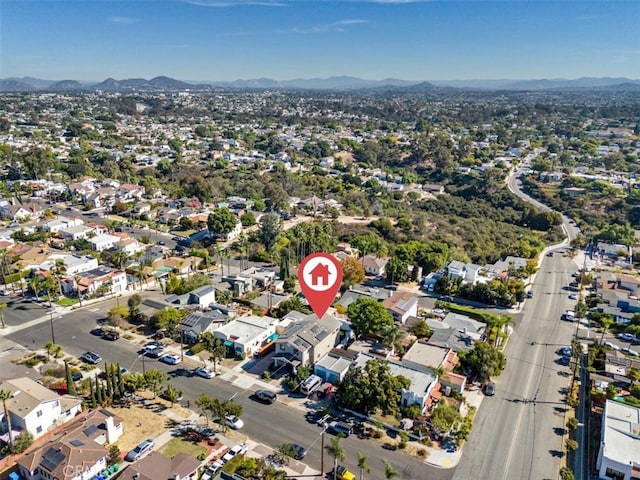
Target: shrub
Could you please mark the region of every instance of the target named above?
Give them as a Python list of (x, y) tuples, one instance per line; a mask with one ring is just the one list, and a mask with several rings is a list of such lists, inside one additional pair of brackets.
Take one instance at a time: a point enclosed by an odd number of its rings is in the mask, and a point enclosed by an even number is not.
[(576, 450), (578, 447), (578, 442), (572, 439), (568, 439), (565, 441), (565, 445), (568, 451), (572, 452)]
[(407, 432), (403, 431), (398, 431), (398, 436), (400, 439), (399, 445), (398, 445), (400, 449), (405, 449), (407, 445), (409, 440), (409, 436)]
[(568, 419), (567, 424), (567, 428), (570, 430), (575, 430), (577, 427), (579, 422), (577, 418), (576, 417), (572, 417)]
[(199, 342), (191, 346), (190, 351), (193, 355), (197, 354), (201, 352), (205, 349), (205, 345), (203, 343)]
[(262, 378), (266, 381), (271, 381), (272, 379), (271, 373), (268, 371), (264, 371), (262, 375)]
[(574, 480), (574, 475), (571, 469), (565, 466), (566, 467), (561, 467), (560, 472), (560, 479), (563, 480)]
[(423, 458), (427, 457), (426, 456), (426, 450), (424, 449), (418, 449), (416, 453), (418, 457)]
[(374, 430), (373, 433), (373, 438), (378, 439), (382, 438), (382, 432), (379, 430)]

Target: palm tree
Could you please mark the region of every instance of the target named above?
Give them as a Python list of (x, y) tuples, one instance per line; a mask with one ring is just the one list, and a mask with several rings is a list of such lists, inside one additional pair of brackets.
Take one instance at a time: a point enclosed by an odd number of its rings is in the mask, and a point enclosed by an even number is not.
[(384, 474), (386, 479), (389, 480), (392, 478), (399, 476), (399, 472), (395, 470), (391, 464), (387, 461), (386, 460), (382, 460), (383, 463), (385, 467), (385, 472)]
[(17, 271), (19, 275), (18, 280), (20, 284), (20, 288), (23, 298), (24, 296), (24, 290), (23, 277), (24, 261), (20, 259), (16, 262), (16, 265)]
[(13, 447), (13, 437), (12, 432), (11, 419), (9, 413), (7, 404), (7, 400), (14, 398), (12, 392), (8, 390), (4, 390), (0, 389), (0, 399), (3, 403), (3, 407), (5, 420), (7, 424), (7, 429), (9, 433), (9, 441), (10, 451)]
[(330, 444), (325, 447), (330, 455), (334, 458), (334, 462), (333, 475), (334, 480), (337, 478), (337, 473), (338, 461), (343, 461), (346, 457), (345, 451), (340, 443), (340, 437), (333, 437)]
[(82, 307), (82, 295), (80, 289), (80, 282), (83, 278), (79, 275), (74, 275), (74, 279), (76, 286), (76, 290), (79, 302), (79, 306)]
[(404, 333), (400, 331), (398, 325), (394, 323), (385, 329), (382, 334), (382, 339), (381, 343), (386, 347), (388, 347), (392, 345), (404, 335)]
[(367, 457), (360, 452), (357, 452), (358, 463), (358, 467), (360, 470), (360, 480), (362, 480), (363, 476), (363, 471), (370, 473), (372, 469), (368, 466), (367, 461)]
[(44, 286), (44, 281), (42, 277), (38, 275), (33, 275), (29, 280), (29, 287), (33, 292), (37, 300), (39, 301), (39, 294)]
[(604, 343), (603, 342), (604, 336), (608, 329), (613, 325), (614, 321), (612, 317), (608, 315), (603, 315), (599, 320), (600, 323), (602, 327), (602, 333), (600, 341), (600, 344)]
[(0, 324), (1, 328), (5, 328), (6, 327), (3, 310), (7, 308), (7, 304), (5, 303), (0, 303)]
[(63, 295), (61, 282), (61, 278), (66, 272), (66, 266), (63, 259), (55, 259), (55, 266), (51, 269), (56, 279), (58, 284), (59, 294), (61, 296)]

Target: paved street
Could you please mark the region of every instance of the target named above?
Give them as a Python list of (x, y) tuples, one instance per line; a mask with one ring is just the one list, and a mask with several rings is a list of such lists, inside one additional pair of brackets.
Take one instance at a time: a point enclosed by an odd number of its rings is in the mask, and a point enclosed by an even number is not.
[(559, 363), (560, 356), (556, 352), (562, 345), (569, 345), (575, 330), (575, 324), (559, 320), (561, 313), (573, 305), (562, 289), (569, 281), (571, 272), (578, 268), (575, 262), (559, 255), (544, 258), (533, 285), (534, 297), (526, 302), (523, 312), (516, 317), (515, 333), (506, 347), (507, 367), (498, 379), (496, 396), (485, 400), (477, 416), (472, 433), (454, 477), (458, 479), (481, 478), (506, 479), (557, 479), (562, 448), (562, 430), (564, 426), (564, 396), (561, 390), (567, 386), (570, 368)]

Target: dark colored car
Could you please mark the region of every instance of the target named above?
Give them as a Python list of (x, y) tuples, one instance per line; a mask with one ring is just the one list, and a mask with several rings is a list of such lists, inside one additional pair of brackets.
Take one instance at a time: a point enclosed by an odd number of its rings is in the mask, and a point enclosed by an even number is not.
[(90, 334), (101, 337), (105, 334), (106, 331), (103, 328), (97, 327), (99, 328), (95, 328), (89, 332), (92, 333)]
[(116, 331), (110, 330), (111, 331), (106, 331), (102, 337), (104, 339), (110, 341), (114, 341), (120, 338), (120, 334)]
[(71, 375), (72, 381), (76, 382), (82, 380), (83, 376), (81, 372), (73, 372)]
[(259, 390), (254, 393), (254, 398), (262, 403), (269, 404), (273, 404), (277, 399), (277, 394), (268, 390)]
[(284, 443), (280, 448), (281, 453), (296, 460), (302, 460), (306, 455), (306, 449), (302, 446), (297, 444), (291, 443)]
[(491, 396), (495, 395), (495, 384), (492, 382), (491, 382), (487, 384), (484, 389), (484, 394), (487, 396)]

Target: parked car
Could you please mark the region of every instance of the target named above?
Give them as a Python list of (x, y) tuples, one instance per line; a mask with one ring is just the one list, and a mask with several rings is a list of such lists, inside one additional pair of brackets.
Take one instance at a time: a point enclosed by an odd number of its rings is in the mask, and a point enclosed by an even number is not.
[(561, 347), (558, 351), (559, 354), (564, 357), (570, 357), (572, 352), (571, 347), (567, 346), (563, 346), (565, 347)]
[(106, 331), (102, 328), (98, 327), (91, 330), (90, 332), (92, 335), (102, 337), (105, 333)]
[(356, 478), (355, 474), (349, 471), (345, 466), (339, 465), (336, 470), (337, 476), (337, 480), (355, 480)]
[(277, 394), (268, 390), (257, 390), (254, 394), (254, 398), (259, 401), (266, 404), (273, 404), (277, 399)]
[(163, 349), (166, 346), (162, 343), (157, 341), (150, 341), (141, 348), (140, 352), (145, 352), (159, 348)]
[(157, 347), (155, 348), (149, 349), (144, 351), (144, 355), (145, 355), (151, 358), (160, 358), (163, 354), (164, 350), (165, 349), (161, 347)]
[(616, 337), (619, 339), (630, 342), (634, 340), (635, 338), (635, 336), (633, 334), (629, 333), (619, 333)]
[(222, 457), (222, 461), (225, 463), (231, 460), (238, 455), (244, 455), (248, 451), (248, 447), (246, 443), (241, 443), (234, 446)]
[(72, 381), (76, 382), (82, 380), (83, 376), (81, 372), (73, 372), (71, 375)]
[(603, 346), (607, 347), (613, 350), (620, 350), (620, 348), (618, 345), (614, 344), (611, 342), (603, 342)]
[(284, 443), (280, 448), (280, 452), (288, 456), (297, 460), (302, 460), (306, 455), (306, 450), (303, 446), (293, 443)]
[(11, 294), (11, 291), (10, 291), (6, 289), (2, 289), (1, 291), (0, 289), (0, 295), (5, 296), (7, 296)]
[(339, 421), (331, 421), (327, 426), (327, 431), (334, 434), (338, 435), (342, 435), (347, 438), (353, 431), (351, 425), (345, 422)]
[(165, 354), (160, 357), (159, 360), (160, 361), (167, 364), (172, 365), (176, 365), (180, 363), (181, 359), (179, 355), (173, 354)]
[(200, 480), (211, 480), (216, 477), (217, 473), (225, 464), (220, 460), (216, 460), (208, 465)]
[(496, 391), (495, 387), (495, 383), (491, 382), (490, 382), (486, 384), (484, 390), (484, 394), (487, 396), (491, 396), (495, 395), (495, 391)]
[(139, 459), (146, 453), (150, 451), (154, 446), (154, 439), (146, 439), (135, 447), (133, 450), (129, 451), (125, 458), (126, 461), (133, 462)]
[(117, 333), (119, 332), (112, 330), (108, 330), (110, 331), (106, 331), (102, 337), (104, 339), (110, 341), (115, 341), (120, 338), (120, 333)]
[(210, 369), (205, 367), (196, 367), (198, 368), (194, 369), (194, 374), (203, 378), (210, 379), (214, 377), (215, 376), (214, 372)]
[(640, 352), (633, 350), (629, 348), (622, 348), (621, 351), (631, 356), (638, 357), (640, 356)]
[(225, 424), (231, 428), (235, 430), (238, 430), (244, 427), (244, 423), (239, 417), (233, 416), (227, 416), (225, 419)]
[(531, 290), (527, 291), (527, 295), (526, 293), (527, 298), (533, 298), (533, 292)]
[(102, 362), (102, 360), (101, 356), (96, 353), (92, 352), (85, 352), (80, 358), (87, 363), (94, 364), (98, 364)]
[(577, 300), (578, 298), (577, 294), (573, 293), (569, 295), (569, 299), (573, 300)]

